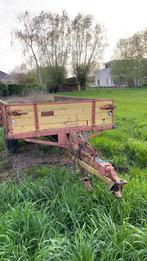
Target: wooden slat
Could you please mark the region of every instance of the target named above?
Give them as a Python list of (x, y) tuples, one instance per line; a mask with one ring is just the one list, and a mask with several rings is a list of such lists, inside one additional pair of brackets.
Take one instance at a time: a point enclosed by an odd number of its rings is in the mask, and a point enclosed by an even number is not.
[(40, 112), (48, 110), (61, 110), (59, 111), (64, 110), (62, 111), (69, 109), (73, 110), (78, 108), (78, 109), (82, 108), (80, 109), (84, 108), (91, 109), (91, 102), (89, 103), (77, 103), (73, 104), (75, 103), (69, 104), (59, 104), (55, 105), (49, 104), (39, 105), (38, 103), (38, 112)]
[(28, 112), (33, 111), (33, 105), (26, 105), (28, 104), (21, 106), (14, 105), (10, 105), (9, 108), (10, 111), (16, 110), (20, 111), (19, 110)]
[[(22, 113), (26, 113), (27, 114), (18, 115), (18, 116), (10, 114), (9, 119), (10, 117), (9, 121), (11, 124), (13, 132), (14, 133), (29, 131), (33, 131), (35, 130), (34, 113), (33, 106), (31, 105), (20, 106), (14, 105), (15, 106), (11, 105), (13, 106), (9, 106), (9, 110), (11, 114), (11, 111), (18, 111)], [(17, 122), (14, 124), (12, 124), (13, 121)]]
[(12, 126), (12, 129), (14, 133), (23, 132), (35, 131), (35, 126), (27, 126), (23, 125), (25, 126), (20, 126), (16, 127)]
[[(66, 115), (70, 115), (83, 114), (90, 114), (92, 109), (91, 108), (91, 107), (86, 108), (82, 107), (84, 108), (78, 108), (77, 106), (77, 108), (62, 110), (54, 110), (54, 114), (55, 116), (58, 115), (64, 116), (66, 112)], [(40, 113), (41, 115), (41, 112)]]
[(103, 125), (107, 124), (111, 124), (112, 122), (112, 120), (110, 119), (104, 119), (106, 120), (101, 119), (97, 119), (96, 121), (96, 125), (97, 125), (101, 124), (99, 125), (103, 124)]
[(71, 127), (86, 126), (92, 125), (87, 121), (81, 121), (77, 122), (73, 122), (59, 123), (48, 125), (49, 124), (41, 125), (39, 130), (45, 130), (57, 128), (62, 128)]
[(39, 117), (39, 125), (45, 124), (49, 123), (47, 124), (56, 123), (64, 123), (66, 121), (76, 121), (74, 122), (78, 121), (91, 120), (91, 115), (87, 115), (86, 114), (82, 115), (73, 115), (69, 116), (71, 115), (57, 116), (43, 117)]

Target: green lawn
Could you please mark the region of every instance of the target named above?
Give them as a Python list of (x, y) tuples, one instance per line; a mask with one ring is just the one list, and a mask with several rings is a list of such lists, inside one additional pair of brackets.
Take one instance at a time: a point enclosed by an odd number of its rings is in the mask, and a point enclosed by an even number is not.
[[(27, 180), (20, 184), (9, 182), (3, 183), (0, 188), (0, 260), (31, 260), (40, 261), (45, 260), (64, 261), (147, 261), (147, 89), (126, 89), (116, 90), (102, 89), (82, 92), (76, 92), (71, 94), (83, 97), (108, 98), (113, 98), (117, 106), (116, 113), (116, 121), (117, 129), (106, 132), (91, 141), (95, 147), (99, 148), (103, 156), (108, 159), (117, 167), (124, 167), (128, 169), (128, 173), (120, 173), (128, 182), (124, 190), (123, 199), (119, 201), (114, 198), (107, 190), (105, 186), (98, 179), (93, 178), (94, 189), (92, 193), (87, 192), (80, 183), (79, 174), (71, 174), (66, 168), (56, 168), (48, 169), (45, 167), (32, 168), (31, 172), (38, 177), (35, 181)], [(2, 147), (0, 140), (0, 148)]]

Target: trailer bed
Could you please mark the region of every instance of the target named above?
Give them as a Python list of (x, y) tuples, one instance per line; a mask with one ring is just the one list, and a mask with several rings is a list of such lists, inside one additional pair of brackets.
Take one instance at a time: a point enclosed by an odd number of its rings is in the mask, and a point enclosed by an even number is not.
[(68, 134), (71, 130), (80, 131), (96, 131), (108, 129), (112, 129), (114, 126), (114, 118), (113, 116), (114, 104), (113, 100), (109, 99), (90, 99), (70, 97), (60, 96), (52, 96), (49, 101), (25, 102), (13, 101), (5, 102), (1, 100), (0, 101), (1, 125), (3, 125), (5, 130), (6, 136), (9, 139), (20, 139), (37, 137), (60, 134), (58, 133), (63, 131)]

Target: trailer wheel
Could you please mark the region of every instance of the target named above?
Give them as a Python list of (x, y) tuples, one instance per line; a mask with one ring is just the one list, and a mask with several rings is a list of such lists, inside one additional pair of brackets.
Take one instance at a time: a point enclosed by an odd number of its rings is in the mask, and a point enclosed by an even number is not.
[(18, 140), (8, 140), (4, 135), (4, 142), (5, 150), (7, 154), (14, 154), (18, 152), (19, 146)]
[(4, 143), (5, 141), (5, 149), (7, 153), (9, 153), (13, 154), (18, 152), (19, 144), (18, 145), (18, 140), (9, 140), (5, 138)]

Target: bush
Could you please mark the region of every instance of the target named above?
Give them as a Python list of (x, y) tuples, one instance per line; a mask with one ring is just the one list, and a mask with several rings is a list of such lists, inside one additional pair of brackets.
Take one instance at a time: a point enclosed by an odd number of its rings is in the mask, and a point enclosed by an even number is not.
[(24, 85), (12, 84), (8, 84), (8, 95), (10, 96), (15, 95), (20, 96), (21, 95), (23, 91)]
[(28, 93), (37, 88), (37, 85), (35, 84), (27, 85), (29, 84), (0, 84), (0, 97), (13, 96), (13, 95), (16, 96), (20, 96), (24, 94)]
[(61, 66), (53, 66), (51, 67), (46, 67), (42, 68), (42, 74), (44, 81), (45, 85), (46, 83), (47, 89), (48, 91), (52, 93), (52, 92), (55, 93), (60, 90), (60, 87), (64, 86), (66, 75), (66, 71), (65, 67)]
[(6, 97), (8, 94), (8, 86), (5, 84), (0, 83), (0, 97)]

